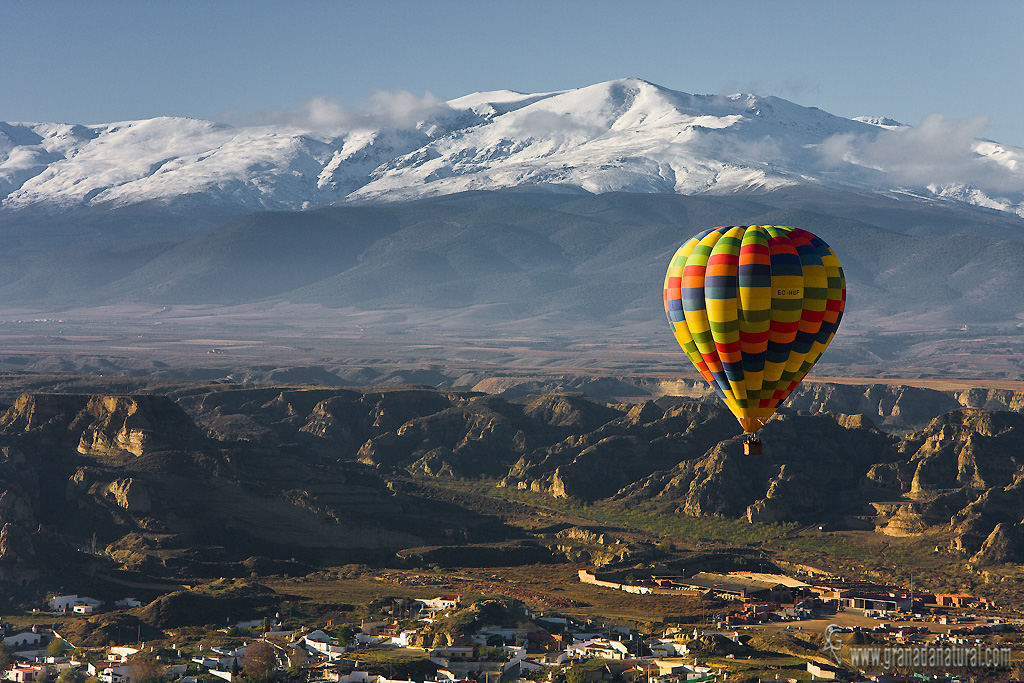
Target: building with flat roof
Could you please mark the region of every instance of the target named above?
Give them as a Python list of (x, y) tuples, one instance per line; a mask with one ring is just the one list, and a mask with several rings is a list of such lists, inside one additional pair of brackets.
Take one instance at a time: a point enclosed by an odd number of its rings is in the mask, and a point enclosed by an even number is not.
[(700, 572), (692, 577), (677, 581), (682, 585), (696, 590), (709, 591), (721, 597), (745, 601), (753, 600), (775, 602), (792, 602), (793, 598), (790, 588), (778, 582), (768, 582), (741, 576), (717, 574), (706, 572)]

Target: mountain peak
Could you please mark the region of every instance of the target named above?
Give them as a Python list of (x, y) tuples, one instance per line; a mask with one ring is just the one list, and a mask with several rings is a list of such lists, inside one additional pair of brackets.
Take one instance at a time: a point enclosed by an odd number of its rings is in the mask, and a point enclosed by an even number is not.
[(891, 118), (879, 116), (857, 116), (852, 119), (858, 121), (871, 125), (889, 129), (908, 127), (904, 124)]
[[(239, 210), (304, 208), (341, 201), (393, 201), (479, 189), (553, 185), (593, 192), (618, 191), (695, 194), (766, 190), (800, 183), (879, 193), (905, 191), (947, 202), (976, 204), (1024, 216), (1024, 150), (964, 138), (952, 159), (947, 145), (939, 156), (927, 146), (945, 138), (941, 133), (909, 139), (901, 158), (891, 155), (892, 141), (876, 142), (876, 136), (916, 130), (884, 117), (843, 118), (777, 97), (747, 94), (695, 96), (631, 76), (574, 89), (537, 93), (502, 90), (474, 93), (446, 102), (451, 111), (433, 121), (399, 128), (388, 122), (325, 134), (282, 125), (238, 127), (191, 118), (169, 117), (86, 126), (70, 124), (0, 124), (0, 210), (42, 209), (60, 211), (86, 206), (122, 206), (154, 200), (171, 204), (201, 197), (206, 202)], [(939, 158), (943, 166), (927, 172)]]

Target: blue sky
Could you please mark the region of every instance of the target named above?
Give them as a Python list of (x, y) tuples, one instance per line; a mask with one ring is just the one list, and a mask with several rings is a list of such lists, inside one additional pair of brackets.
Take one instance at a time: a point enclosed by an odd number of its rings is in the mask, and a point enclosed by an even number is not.
[(0, 29), (0, 120), (99, 123), (170, 115), (226, 119), (293, 108), (317, 95), (356, 109), (377, 90), (402, 90), (449, 99), (480, 90), (509, 89), (531, 92), (567, 89), (631, 75), (692, 94), (750, 92), (775, 95), (842, 116), (882, 115), (915, 125), (932, 112), (951, 119), (986, 116), (989, 124), (985, 137), (1024, 147), (1024, 0), (856, 2), (741, 0), (614, 2), (602, 0), (359, 1), (112, 0), (25, 0), (5, 4)]

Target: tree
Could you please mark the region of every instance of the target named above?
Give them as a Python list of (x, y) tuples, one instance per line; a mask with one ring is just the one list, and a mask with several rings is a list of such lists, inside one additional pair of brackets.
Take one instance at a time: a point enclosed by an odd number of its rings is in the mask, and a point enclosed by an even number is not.
[(59, 638), (55, 638), (47, 645), (47, 652), (50, 657), (59, 657), (64, 654), (67, 648), (67, 644)]
[(78, 670), (72, 667), (68, 667), (61, 671), (57, 678), (57, 683), (79, 683), (84, 677)]
[(335, 634), (336, 637), (340, 646), (345, 646), (350, 642), (357, 632), (356, 628), (348, 624), (344, 624), (338, 628)]
[(567, 683), (585, 683), (586, 677), (586, 671), (582, 665), (578, 662), (575, 662), (569, 666), (565, 673)]
[(130, 678), (133, 683), (163, 683), (166, 679), (166, 668), (149, 655), (137, 655), (127, 663)]
[(243, 670), (247, 678), (254, 683), (263, 683), (270, 680), (274, 677), (278, 663), (276, 651), (273, 646), (265, 641), (257, 641), (247, 648), (244, 657)]

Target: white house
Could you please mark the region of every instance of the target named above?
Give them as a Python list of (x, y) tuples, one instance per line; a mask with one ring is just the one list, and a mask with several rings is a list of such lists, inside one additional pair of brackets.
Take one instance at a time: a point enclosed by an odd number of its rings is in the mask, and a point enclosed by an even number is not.
[(629, 657), (628, 649), (622, 642), (599, 638), (595, 638), (587, 641), (575, 643), (567, 648), (568, 657), (575, 658), (625, 659)]
[(511, 668), (518, 665), (521, 671), (537, 672), (543, 669), (543, 665), (535, 658), (527, 658), (525, 654), (525, 648), (523, 648), (524, 652), (516, 655), (503, 665), (503, 672)]
[(404, 630), (399, 635), (392, 638), (392, 643), (399, 647), (406, 648), (410, 647), (411, 639), (417, 632), (417, 630), (413, 629), (411, 630)]
[(131, 669), (127, 666), (114, 666), (101, 670), (98, 675), (98, 678), (105, 683), (131, 683)]
[(245, 651), (250, 645), (247, 643), (237, 648), (232, 649), (217, 647), (211, 647), (210, 651), (215, 653), (224, 657), (239, 658), (244, 657)]
[(211, 674), (215, 671), (229, 671), (236, 660), (234, 656), (228, 656), (214, 657), (204, 656), (191, 659), (196, 664), (210, 670)]
[(347, 651), (345, 647), (327, 642), (320, 642), (315, 640), (303, 639), (303, 643), (306, 649), (311, 653), (320, 655), (325, 657), (331, 661), (344, 657)]
[(28, 648), (33, 646), (40, 647), (45, 646), (48, 640), (44, 633), (33, 631), (24, 631), (4, 637), (2, 642), (10, 648), (15, 650)]
[(645, 642), (650, 649), (653, 656), (665, 658), (678, 656), (680, 652), (676, 643), (670, 640), (651, 638)]
[[(47, 656), (43, 661), (53, 669), (59, 672), (67, 668), (77, 667), (82, 665), (82, 662), (72, 661), (71, 657), (65, 656)], [(41, 661), (40, 660), (37, 656), (37, 661)]]
[(74, 607), (80, 605), (86, 605), (90, 606), (94, 609), (102, 605), (104, 601), (84, 596), (72, 595), (57, 596), (46, 603), (54, 611), (63, 613), (70, 611), (74, 611)]
[(378, 680), (378, 676), (370, 674), (364, 671), (353, 671), (349, 674), (341, 675), (339, 678), (339, 683), (374, 683)]
[(65, 612), (76, 603), (78, 599), (78, 595), (64, 595), (55, 597), (48, 601), (47, 604), (53, 611), (61, 612)]
[(439, 610), (451, 609), (458, 606), (461, 600), (461, 596), (457, 595), (446, 595), (430, 599), (416, 600), (428, 609)]
[(32, 683), (37, 678), (41, 678), (47, 675), (48, 669), (46, 665), (28, 665), (16, 664), (10, 670), (6, 672), (6, 678), (17, 683)]
[(128, 646), (112, 646), (108, 648), (107, 660), (110, 661), (124, 662), (129, 657), (138, 653), (141, 649)]

